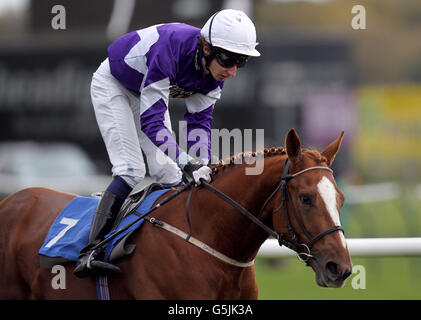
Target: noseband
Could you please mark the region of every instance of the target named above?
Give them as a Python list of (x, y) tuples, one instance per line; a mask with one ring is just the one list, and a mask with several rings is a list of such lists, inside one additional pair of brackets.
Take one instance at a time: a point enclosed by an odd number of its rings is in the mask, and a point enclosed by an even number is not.
[[(280, 206), (274, 210), (274, 213), (278, 212), (282, 208), (284, 208), (284, 213), (290, 240), (285, 237), (285, 234), (279, 233), (279, 234), (265, 224), (246, 209), (228, 196), (208, 183), (202, 180), (201, 185), (210, 190), (245, 215), (270, 235), (277, 239), (280, 246), (284, 245), (285, 246), (296, 252), (299, 259), (309, 265), (310, 259), (315, 258), (311, 254), (311, 249), (315, 243), (326, 235), (339, 230), (344, 233), (344, 229), (340, 226), (334, 226), (320, 233), (314, 237), (312, 237), (305, 227), (302, 221), (299, 217), (292, 202), (287, 186), (288, 181), (299, 175), (311, 170), (326, 170), (332, 173), (334, 172), (330, 168), (321, 166), (316, 166), (308, 168), (293, 174), (289, 174), (289, 162), (287, 157), (284, 165), (282, 178), (280, 183), (266, 200), (260, 210), (259, 216), (261, 214), (266, 206), (279, 190), (281, 191), (282, 198)], [(307, 244), (300, 242), (294, 230), (291, 225), (288, 213), (288, 203), (290, 203), (292, 213), (300, 228), (308, 240)]]

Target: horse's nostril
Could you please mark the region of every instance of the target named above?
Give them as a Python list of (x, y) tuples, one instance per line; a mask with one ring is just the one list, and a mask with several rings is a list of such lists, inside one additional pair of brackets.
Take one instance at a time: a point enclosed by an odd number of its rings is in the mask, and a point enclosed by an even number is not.
[(326, 269), (328, 273), (329, 278), (334, 281), (339, 280), (344, 280), (348, 278), (352, 273), (352, 271), (347, 269), (343, 269), (341, 266), (336, 263), (332, 261), (329, 261), (326, 265)]
[(330, 275), (331, 274), (335, 279), (335, 280), (337, 279), (339, 274), (340, 274), (340, 267), (335, 263), (331, 261), (330, 261), (326, 264), (326, 268)]

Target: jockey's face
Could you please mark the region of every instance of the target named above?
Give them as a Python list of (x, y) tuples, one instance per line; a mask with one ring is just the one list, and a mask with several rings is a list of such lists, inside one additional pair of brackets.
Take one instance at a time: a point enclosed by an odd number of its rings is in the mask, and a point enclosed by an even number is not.
[(230, 77), (235, 77), (237, 72), (237, 65), (232, 66), (234, 67), (227, 68), (223, 67), (218, 63), (216, 59), (212, 59), (212, 60), (209, 66), (209, 70), (211, 73), (214, 79), (218, 81), (223, 81)]
[[(230, 77), (235, 77), (237, 72), (238, 67), (239, 66), (235, 65), (231, 67), (224, 67), (220, 64), (218, 62), (216, 58), (213, 58), (208, 68), (214, 79), (218, 81), (223, 81)], [(206, 54), (210, 54), (210, 48), (206, 45), (204, 45), (203, 49), (205, 53)], [(203, 58), (203, 64), (205, 67), (205, 61)]]

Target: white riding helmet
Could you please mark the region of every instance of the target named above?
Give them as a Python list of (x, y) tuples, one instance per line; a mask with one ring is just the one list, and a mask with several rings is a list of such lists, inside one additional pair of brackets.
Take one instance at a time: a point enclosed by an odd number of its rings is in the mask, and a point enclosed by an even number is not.
[(216, 13), (211, 17), (210, 17), (201, 30), (201, 34), (205, 39), (209, 43), (213, 46), (219, 47), (232, 52), (249, 56), (260, 56), (260, 54), (255, 48), (258, 43), (256, 41), (256, 30), (254, 24), (246, 14), (242, 11), (231, 9), (225, 9)]

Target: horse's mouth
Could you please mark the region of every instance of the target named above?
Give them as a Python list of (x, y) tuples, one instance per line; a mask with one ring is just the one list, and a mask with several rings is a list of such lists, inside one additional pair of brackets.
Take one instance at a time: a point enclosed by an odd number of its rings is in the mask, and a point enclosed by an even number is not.
[(340, 280), (332, 281), (325, 278), (327, 277), (321, 276), (320, 277), (320, 273), (316, 272), (316, 274), (315, 278), (316, 282), (320, 287), (335, 288), (340, 288), (344, 286), (345, 284), (345, 280)]
[(317, 284), (321, 287), (334, 288), (340, 288), (344, 286), (345, 284), (346, 279), (349, 275), (346, 275), (332, 279), (332, 276), (331, 276), (326, 268), (322, 268), (319, 263), (317, 259), (311, 259), (310, 264), (315, 272), (315, 280)]

